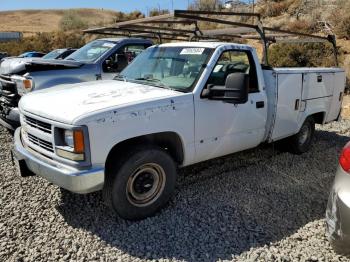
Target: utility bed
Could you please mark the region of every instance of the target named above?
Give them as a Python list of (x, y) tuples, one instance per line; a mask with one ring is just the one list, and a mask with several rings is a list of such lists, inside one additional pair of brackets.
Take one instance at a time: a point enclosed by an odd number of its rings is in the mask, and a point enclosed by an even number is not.
[(269, 70), (263, 70), (265, 81), (265, 86), (268, 98), (268, 113), (267, 130), (267, 138), (269, 142), (281, 139), (297, 133), (306, 115), (311, 115), (317, 112), (319, 115), (319, 124), (327, 123), (339, 118), (345, 80), (345, 73), (343, 69), (337, 68), (274, 68)]

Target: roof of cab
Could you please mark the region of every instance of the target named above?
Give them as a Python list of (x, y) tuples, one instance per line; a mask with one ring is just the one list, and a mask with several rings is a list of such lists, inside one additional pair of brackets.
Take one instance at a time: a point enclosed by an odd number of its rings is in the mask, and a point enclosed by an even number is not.
[(135, 41), (144, 42), (152, 42), (151, 40), (140, 38), (129, 38), (125, 37), (127, 38), (99, 38), (95, 40), (98, 40), (114, 42), (129, 41), (133, 41), (137, 42)]
[(231, 45), (243, 47), (247, 47), (247, 45), (238, 44), (234, 43), (222, 42), (211, 42), (207, 41), (209, 42), (183, 42), (167, 43), (159, 45), (159, 46), (166, 47), (195, 47), (212, 48), (216, 48), (225, 45)]

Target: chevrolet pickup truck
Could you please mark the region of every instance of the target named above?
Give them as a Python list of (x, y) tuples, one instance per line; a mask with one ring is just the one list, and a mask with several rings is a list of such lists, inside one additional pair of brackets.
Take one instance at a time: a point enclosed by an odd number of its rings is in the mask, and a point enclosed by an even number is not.
[(315, 125), (334, 121), (339, 118), (345, 82), (345, 72), (338, 68), (273, 68), (260, 65), (256, 51), (249, 45), (215, 42), (187, 42), (163, 44), (151, 47), (141, 54), (113, 80), (65, 85), (32, 93), (22, 98), (19, 105), (21, 122), (21, 127), (16, 130), (13, 159), (22, 176), (38, 175), (67, 190), (78, 193), (86, 193), (101, 190), (108, 206), (123, 218), (133, 220), (151, 216), (167, 203), (174, 191), (178, 168), (255, 147), (262, 143), (282, 140), (290, 151), (297, 154), (305, 153), (312, 145)]
[(47, 59), (7, 59), (2, 62), (0, 66), (0, 123), (7, 128), (14, 130), (19, 124), (18, 102), (22, 96), (30, 92), (53, 87), (60, 84), (77, 83), (81, 82), (105, 79), (112, 79), (119, 72), (140, 53), (145, 49), (153, 44), (150, 40), (130, 38), (109, 38), (105, 39), (99, 39), (89, 43), (70, 55), (63, 60)]

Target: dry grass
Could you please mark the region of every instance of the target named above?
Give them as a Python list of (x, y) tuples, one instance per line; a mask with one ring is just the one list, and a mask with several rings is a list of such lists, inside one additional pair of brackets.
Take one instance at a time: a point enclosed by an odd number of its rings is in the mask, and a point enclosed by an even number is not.
[(350, 95), (346, 95), (348, 96), (344, 96), (343, 100), (342, 109), (342, 117), (345, 119), (350, 119)]
[[(0, 23), (1, 27), (0, 31), (20, 31), (27, 35), (39, 32), (50, 32), (59, 30), (59, 23), (66, 10), (19, 10), (17, 11), (6, 11), (0, 12)], [(82, 20), (86, 21), (89, 27), (107, 25), (112, 24), (116, 16), (116, 11), (97, 9), (74, 9), (75, 12), (80, 16)]]

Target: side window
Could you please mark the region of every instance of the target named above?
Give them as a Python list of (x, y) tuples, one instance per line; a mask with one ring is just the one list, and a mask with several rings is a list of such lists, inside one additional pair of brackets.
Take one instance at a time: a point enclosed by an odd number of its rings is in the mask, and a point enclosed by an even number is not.
[(133, 44), (135, 45), (126, 45), (118, 49), (117, 51), (104, 61), (103, 66), (103, 71), (106, 73), (117, 73), (122, 71), (129, 63), (133, 61), (134, 58), (138, 55), (144, 50), (146, 49), (146, 45), (137, 45)]
[(125, 46), (123, 51), (127, 57), (129, 63), (138, 56), (141, 52), (145, 50), (147, 48), (143, 45), (129, 45)]
[(213, 70), (210, 76), (207, 84), (219, 86), (224, 86), (226, 82), (226, 78), (231, 74), (238, 73), (246, 73), (249, 77), (249, 93), (259, 92), (256, 70), (255, 65), (253, 58), (249, 52), (237, 50), (230, 50), (228, 51), (224, 51), (220, 57)]

